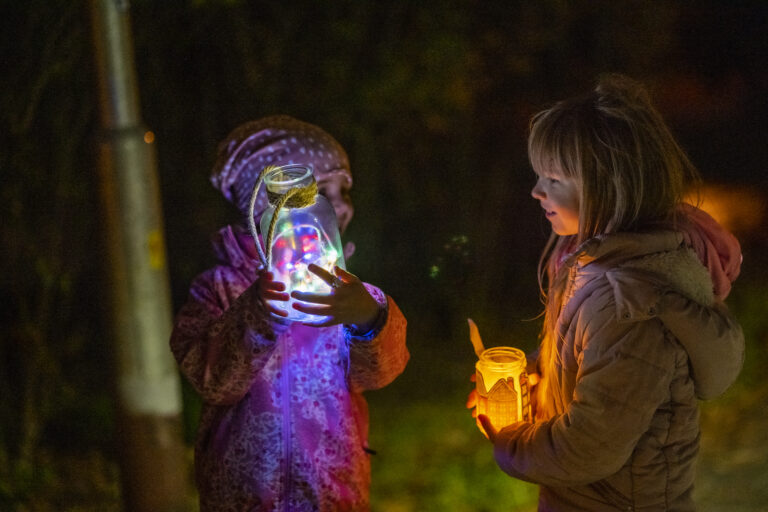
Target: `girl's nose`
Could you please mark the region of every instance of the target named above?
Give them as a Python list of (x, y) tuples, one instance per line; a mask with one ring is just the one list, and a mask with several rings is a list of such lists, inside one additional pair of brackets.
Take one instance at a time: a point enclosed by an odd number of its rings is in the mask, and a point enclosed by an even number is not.
[(532, 197), (538, 200), (540, 200), (544, 199), (544, 194), (542, 189), (540, 185), (538, 180), (536, 184), (531, 191), (531, 193)]

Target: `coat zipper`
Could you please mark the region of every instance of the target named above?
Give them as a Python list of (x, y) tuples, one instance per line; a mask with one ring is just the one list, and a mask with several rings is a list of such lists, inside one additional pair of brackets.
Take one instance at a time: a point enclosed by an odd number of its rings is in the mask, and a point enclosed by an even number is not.
[(283, 377), (281, 385), (283, 398), (282, 409), (283, 449), (282, 474), (284, 478), (282, 508), (285, 511), (289, 511), (289, 504), (292, 488), (292, 475), (291, 450), (292, 446), (291, 421), (291, 400), (290, 391), (291, 378), (288, 336), (283, 336), (283, 346), (282, 371)]

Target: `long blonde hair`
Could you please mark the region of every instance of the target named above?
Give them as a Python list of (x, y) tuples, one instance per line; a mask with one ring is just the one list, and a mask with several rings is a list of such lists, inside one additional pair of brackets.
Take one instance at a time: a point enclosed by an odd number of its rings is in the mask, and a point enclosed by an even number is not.
[(537, 174), (561, 173), (577, 182), (579, 193), (579, 229), (576, 235), (560, 236), (553, 233), (542, 254), (539, 264), (539, 283), (545, 308), (540, 353), (542, 379), (538, 392), (538, 418), (548, 418), (564, 409), (559, 392), (559, 357), (557, 323), (567, 279), (567, 269), (561, 267), (566, 254), (593, 237), (609, 233), (646, 230), (659, 225), (674, 224), (676, 210), (691, 185), (699, 186), (698, 173), (651, 102), (645, 88), (628, 77), (613, 74), (601, 77), (593, 91), (587, 94), (561, 101), (537, 114), (531, 119), (528, 146), (530, 163)]

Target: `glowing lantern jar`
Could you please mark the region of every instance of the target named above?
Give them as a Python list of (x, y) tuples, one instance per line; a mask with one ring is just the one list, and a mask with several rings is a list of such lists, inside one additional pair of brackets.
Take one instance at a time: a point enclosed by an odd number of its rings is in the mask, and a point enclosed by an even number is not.
[[(485, 350), (481, 353), (476, 365), (477, 414), (486, 414), (495, 428), (500, 429), (517, 421), (530, 421), (530, 401), (526, 368), (526, 358), (524, 352), (516, 348), (510, 347), (493, 347)], [(487, 435), (478, 420), (477, 424), (483, 435)]]
[[(258, 241), (257, 246), (267, 268), (273, 273), (274, 279), (284, 283), (289, 294), (294, 290), (315, 293), (329, 293), (331, 289), (327, 283), (308, 270), (309, 264), (314, 264), (333, 273), (334, 266), (345, 267), (338, 225), (334, 209), (324, 196), (317, 194), (317, 186), (311, 168), (300, 165), (265, 168), (263, 176), (270, 204), (262, 215), (260, 222), (261, 236), (265, 245), (263, 252)], [(288, 313), (288, 321), (317, 321), (323, 318), (296, 311), (292, 306), (294, 299), (287, 302), (272, 301), (271, 305)], [(251, 203), (253, 205), (260, 183), (257, 183)], [(251, 221), (254, 216), (251, 208)]]

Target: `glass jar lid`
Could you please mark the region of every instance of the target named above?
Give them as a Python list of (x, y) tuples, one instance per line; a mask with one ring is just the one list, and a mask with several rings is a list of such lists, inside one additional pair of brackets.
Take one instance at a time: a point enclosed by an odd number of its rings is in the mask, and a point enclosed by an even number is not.
[(478, 366), (482, 366), (492, 371), (497, 370), (499, 371), (511, 367), (520, 367), (525, 368), (527, 363), (525, 354), (522, 350), (512, 347), (494, 347), (484, 350), (481, 354), (477, 364)]

